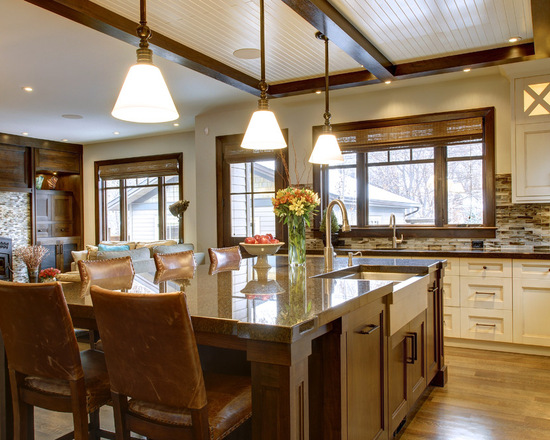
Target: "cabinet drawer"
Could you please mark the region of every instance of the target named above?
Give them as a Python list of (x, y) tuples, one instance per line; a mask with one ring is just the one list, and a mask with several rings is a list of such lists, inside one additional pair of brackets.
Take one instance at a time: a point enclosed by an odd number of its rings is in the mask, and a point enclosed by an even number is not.
[(80, 173), (80, 157), (78, 153), (66, 151), (50, 150), (40, 148), (42, 149), (37, 149), (36, 158), (36, 170), (43, 171), (58, 171), (70, 173)]
[(508, 310), (495, 310), (467, 308), (461, 308), (461, 338), (484, 340), (506, 342), (512, 342), (512, 311)]
[(43, 238), (50, 237), (51, 235), (51, 225), (49, 224), (37, 224), (37, 238)]
[(486, 278), (478, 277), (460, 277), (460, 303), (461, 307), (465, 307), (489, 309), (501, 309), (512, 310), (512, 280), (509, 278), (502, 278), (490, 277)]
[(445, 268), (445, 277), (450, 276), (458, 276), (460, 273), (460, 259), (458, 258), (445, 258), (447, 262), (447, 264)]
[(68, 236), (72, 236), (73, 235), (73, 231), (72, 224), (66, 223), (58, 223), (53, 225), (53, 236), (58, 237)]
[(461, 309), (457, 307), (444, 307), (443, 323), (444, 331), (444, 337), (453, 337), (460, 338), (461, 336), (460, 328), (461, 314), (460, 315)]
[(464, 258), (460, 260), (460, 276), (467, 276), (492, 277), (505, 277), (510, 278), (512, 275), (512, 263), (511, 259), (483, 259), (479, 258), (473, 259)]
[(513, 263), (513, 274), (514, 278), (524, 278), (546, 280), (550, 281), (550, 261), (546, 260), (515, 260)]
[(443, 300), (444, 306), (449, 306), (456, 307), (460, 306), (460, 277), (455, 275), (448, 276), (446, 273), (443, 279)]

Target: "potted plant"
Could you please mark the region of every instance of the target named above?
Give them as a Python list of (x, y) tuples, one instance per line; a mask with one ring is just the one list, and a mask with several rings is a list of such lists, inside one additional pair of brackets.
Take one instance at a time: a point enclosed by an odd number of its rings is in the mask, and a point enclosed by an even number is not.
[[(341, 245), (338, 239), (338, 233), (340, 230), (341, 226), (338, 222), (338, 220), (333, 210), (331, 213), (331, 224), (330, 226), (332, 246)], [(326, 228), (326, 221), (325, 223), (326, 215), (326, 208), (322, 214), (320, 226), (319, 231), (323, 233), (323, 238), (322, 236), (323, 243), (326, 247), (326, 234), (325, 236)]]

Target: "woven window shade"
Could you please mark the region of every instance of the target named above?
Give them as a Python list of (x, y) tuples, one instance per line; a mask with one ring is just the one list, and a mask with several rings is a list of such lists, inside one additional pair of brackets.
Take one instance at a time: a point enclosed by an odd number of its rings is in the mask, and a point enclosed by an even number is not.
[(152, 177), (170, 176), (179, 174), (179, 164), (177, 159), (167, 159), (163, 160), (157, 160), (137, 162), (103, 165), (99, 166), (99, 177), (103, 180), (114, 180), (135, 178)]
[(339, 145), (345, 150), (353, 150), (362, 148), (399, 147), (404, 145), (435, 143), (443, 142), (452, 143), (479, 141), (483, 140), (483, 120), (480, 116), (476, 118), (470, 118), (402, 125), (387, 126), (335, 132)]

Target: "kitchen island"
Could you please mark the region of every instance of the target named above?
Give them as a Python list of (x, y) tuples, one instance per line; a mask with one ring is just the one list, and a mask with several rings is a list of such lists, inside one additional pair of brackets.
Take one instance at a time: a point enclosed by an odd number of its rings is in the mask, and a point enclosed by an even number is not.
[[(255, 259), (243, 259), (239, 268), (219, 270), (200, 265), (195, 272), (177, 271), (159, 276), (153, 266), (137, 268), (134, 279), (115, 279), (98, 282), (108, 288), (148, 293), (184, 290), (186, 294), (202, 359), (207, 369), (225, 368), (251, 373), (253, 389), (253, 439), (344, 439), (390, 438), (428, 384), (444, 385), (446, 372), (443, 358), (441, 281), (444, 263), (437, 260), (418, 260), (387, 258), (357, 258), (349, 269), (347, 259), (336, 258), (333, 273), (324, 273), (322, 257), (308, 257), (304, 267), (289, 267), (285, 256), (269, 257), (270, 269), (257, 270), (253, 267)], [(75, 327), (96, 328), (87, 285), (79, 283), (62, 283)]]

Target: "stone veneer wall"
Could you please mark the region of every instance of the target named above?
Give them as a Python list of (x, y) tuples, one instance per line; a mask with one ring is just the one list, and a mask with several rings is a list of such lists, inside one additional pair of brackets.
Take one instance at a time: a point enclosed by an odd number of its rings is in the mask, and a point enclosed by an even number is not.
[[(19, 192), (0, 192), (0, 236), (7, 237), (12, 239), (12, 247), (14, 250), (19, 247), (31, 244), (31, 215), (30, 194)], [(13, 262), (14, 270), (14, 280), (21, 281), (28, 281), (26, 265), (14, 256)]]
[[(490, 249), (508, 247), (530, 250), (535, 246), (540, 247), (550, 246), (550, 204), (513, 204), (511, 192), (511, 174), (501, 174), (496, 176), (496, 221), (497, 231), (495, 239), (484, 239), (484, 247)], [(456, 250), (471, 248), (471, 239), (442, 239), (432, 238), (407, 240), (405, 236), (405, 240), (401, 246), (411, 249)], [(386, 248), (391, 246), (391, 240), (383, 238), (347, 238), (344, 246), (353, 249), (374, 249), (378, 247)], [(307, 243), (308, 249), (323, 249), (322, 239), (315, 239), (310, 232), (307, 237)]]

